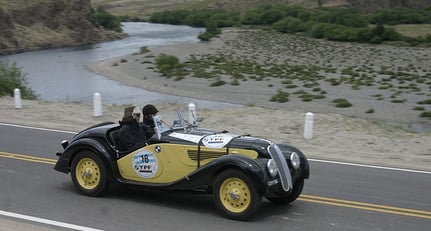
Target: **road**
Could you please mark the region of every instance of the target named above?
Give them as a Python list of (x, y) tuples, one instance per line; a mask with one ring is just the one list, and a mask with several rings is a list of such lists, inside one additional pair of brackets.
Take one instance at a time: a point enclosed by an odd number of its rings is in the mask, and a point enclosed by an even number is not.
[(38, 129), (0, 124), (0, 224), (0, 230), (174, 230), (178, 231), (219, 230), (344, 230), (429, 230), (431, 223), (431, 172), (407, 171), (340, 164), (315, 160), (311, 161), (311, 178), (306, 181), (303, 194), (298, 200), (287, 206), (275, 206), (264, 200), (262, 208), (251, 221), (241, 222), (225, 219), (219, 215), (210, 196), (183, 192), (168, 192), (142, 191), (120, 187), (116, 185), (110, 188), (106, 197), (94, 198), (79, 195), (73, 186), (69, 175), (57, 172), (53, 168), (56, 159), (55, 152), (61, 149), (59, 141), (72, 137), (74, 133), (44, 129)]

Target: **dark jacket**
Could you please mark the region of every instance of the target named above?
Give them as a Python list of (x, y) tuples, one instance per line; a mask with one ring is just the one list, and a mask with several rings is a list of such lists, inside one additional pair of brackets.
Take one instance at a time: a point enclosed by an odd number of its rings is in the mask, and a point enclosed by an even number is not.
[(150, 116), (144, 116), (142, 125), (142, 129), (143, 129), (146, 136), (146, 139), (149, 140), (155, 133), (155, 126), (153, 118)]
[(123, 117), (123, 120), (119, 122), (121, 126), (121, 127), (118, 133), (119, 143), (122, 149), (127, 150), (133, 150), (145, 146), (147, 141), (145, 133), (138, 122), (132, 118), (124, 119)]

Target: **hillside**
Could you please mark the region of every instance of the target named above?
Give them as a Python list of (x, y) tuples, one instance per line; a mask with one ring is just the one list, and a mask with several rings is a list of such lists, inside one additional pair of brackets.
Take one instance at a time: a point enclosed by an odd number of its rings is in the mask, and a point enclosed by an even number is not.
[(64, 46), (78, 45), (116, 39), (125, 36), (122, 34), (104, 30), (95, 26), (89, 19), (92, 10), (92, 6), (88, 0), (34, 0), (30, 1), (24, 0), (17, 0), (13, 1), (5, 0), (0, 0), (0, 54), (12, 53), (29, 50), (46, 48)]
[(422, 9), (431, 5), (431, 0), (166, 0), (162, 1), (158, 0), (91, 0), (94, 7), (102, 7), (111, 13), (117, 15), (128, 15), (133, 17), (148, 18), (152, 13), (160, 11), (185, 8), (185, 9), (198, 8), (212, 8), (242, 11), (263, 4), (284, 4), (299, 5), (313, 8), (318, 7), (320, 1), (323, 7), (341, 6), (346, 7), (356, 7), (366, 11), (374, 11), (381, 8), (398, 7), (406, 7), (416, 9)]

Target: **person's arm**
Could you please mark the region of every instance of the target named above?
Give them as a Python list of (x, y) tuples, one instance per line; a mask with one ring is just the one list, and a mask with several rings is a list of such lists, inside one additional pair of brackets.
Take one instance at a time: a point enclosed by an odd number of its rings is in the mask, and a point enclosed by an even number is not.
[(146, 124), (145, 123), (142, 125), (142, 129), (144, 130), (146, 137), (147, 140), (150, 140), (151, 138), (155, 133), (154, 127), (150, 126), (152, 125)]
[(122, 144), (124, 148), (128, 150), (134, 147), (134, 146), (136, 142), (136, 137), (132, 134), (131, 130), (128, 126), (124, 126), (120, 129), (119, 134), (119, 139), (120, 139)]

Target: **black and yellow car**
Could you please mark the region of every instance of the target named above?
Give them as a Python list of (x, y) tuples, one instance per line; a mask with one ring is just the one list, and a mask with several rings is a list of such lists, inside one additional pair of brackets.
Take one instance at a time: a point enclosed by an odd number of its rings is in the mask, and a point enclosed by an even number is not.
[(307, 159), (301, 151), (289, 144), (276, 144), (268, 140), (247, 135), (239, 135), (225, 131), (215, 131), (201, 128), (187, 123), (178, 111), (178, 117), (173, 126), (165, 126), (159, 119), (155, 118), (156, 128), (156, 133), (147, 145), (135, 150), (120, 150), (116, 144), (120, 124), (112, 122), (96, 125), (79, 132), (69, 141), (62, 141), (63, 151), (57, 152), (58, 160), (54, 168), (58, 171), (71, 174), (72, 181), (80, 193), (89, 196), (100, 196), (112, 181), (149, 189), (170, 190), (184, 190), (199, 191), (213, 195), (216, 206), (223, 215), (231, 219), (245, 220), (251, 217), (260, 207), (264, 196), (273, 203), (282, 204), (287, 204), (295, 200), (301, 194), (305, 179), (309, 178), (309, 167)]

